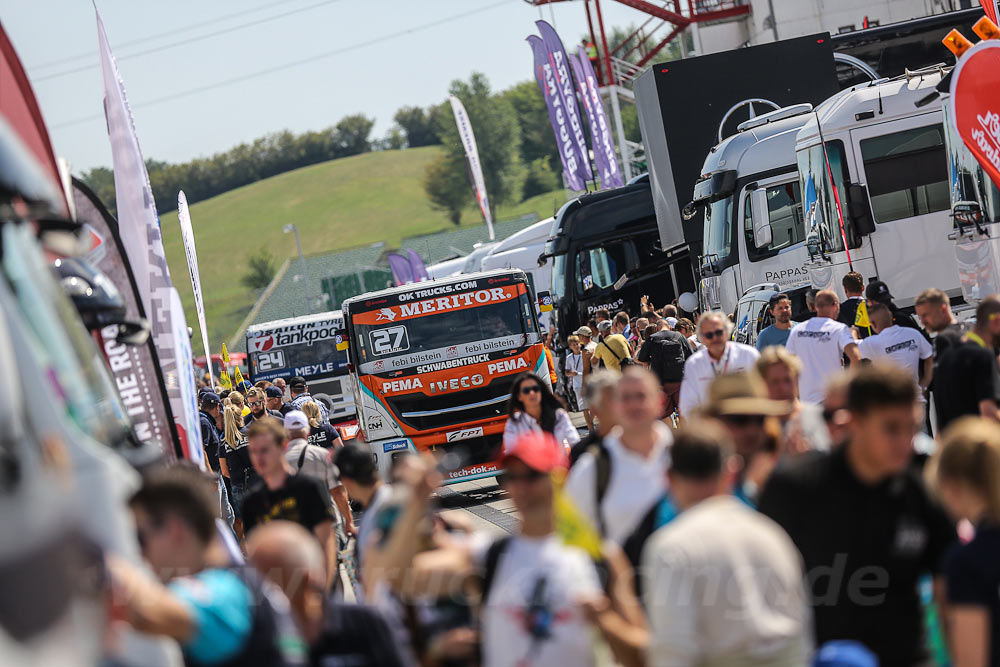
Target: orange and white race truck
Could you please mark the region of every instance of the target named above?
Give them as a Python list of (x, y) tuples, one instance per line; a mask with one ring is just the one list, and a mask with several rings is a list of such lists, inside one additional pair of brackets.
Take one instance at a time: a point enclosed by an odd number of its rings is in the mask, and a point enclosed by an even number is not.
[(342, 304), (346, 328), (343, 341), (348, 345), (359, 425), (384, 476), (388, 474), (393, 457), (407, 451), (433, 451), (441, 457), (447, 484), (497, 475), (510, 388), (516, 375), (530, 370), (549, 383), (548, 367), (537, 322), (534, 298), (523, 270), (499, 270), (411, 284), (350, 298)]

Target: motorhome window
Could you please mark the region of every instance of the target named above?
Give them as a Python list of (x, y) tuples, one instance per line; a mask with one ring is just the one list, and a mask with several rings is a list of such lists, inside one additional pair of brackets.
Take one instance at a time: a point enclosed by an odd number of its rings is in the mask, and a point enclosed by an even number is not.
[(566, 293), (566, 254), (553, 255), (552, 285), (551, 286), (553, 299), (556, 301), (560, 300)]
[(770, 244), (762, 249), (755, 245), (751, 201), (749, 190), (745, 199), (744, 212), (744, 230), (748, 254), (751, 260), (755, 260), (770, 256), (783, 249), (805, 241), (805, 228), (803, 220), (800, 188), (797, 181), (766, 187), (766, 195), (769, 221), (772, 239)]
[[(815, 145), (797, 152), (797, 158), (801, 192), (806, 244), (821, 253), (840, 252), (844, 250), (844, 246), (836, 202), (822, 145)], [(847, 177), (844, 147), (841, 141), (827, 141), (826, 147), (835, 186), (839, 195), (844, 222), (844, 235), (853, 239), (853, 234), (850, 228), (852, 223), (846, 204), (846, 183)]]
[(581, 293), (585, 294), (595, 289), (604, 289), (612, 287), (621, 274), (627, 270), (626, 250), (623, 243), (609, 243), (603, 246), (584, 250), (577, 253), (576, 258), (577, 262), (576, 269), (578, 289)]
[(950, 208), (948, 181), (948, 166), (942, 124), (920, 127), (862, 140), (860, 145), (875, 222), (882, 223), (941, 211)]
[(394, 322), (383, 322), (373, 325), (360, 325), (355, 320), (353, 341), (360, 363), (379, 358), (384, 358), (461, 345), (526, 333), (530, 334), (537, 333), (533, 312), (534, 307), (526, 294), (513, 299), (496, 303), (437, 314), (431, 314)]
[(732, 244), (733, 196), (729, 196), (712, 203), (705, 208), (704, 241), (704, 251), (706, 259), (723, 264), (728, 259)]

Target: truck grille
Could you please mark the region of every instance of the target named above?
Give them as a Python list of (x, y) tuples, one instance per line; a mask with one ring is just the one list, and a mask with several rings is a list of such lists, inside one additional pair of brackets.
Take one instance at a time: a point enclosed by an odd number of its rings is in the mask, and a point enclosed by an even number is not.
[(435, 396), (431, 397), (422, 393), (404, 395), (388, 399), (388, 406), (401, 422), (412, 428), (422, 431), (435, 430), (501, 416), (507, 413), (507, 401), (514, 377), (502, 377), (494, 380), (486, 386), (456, 393)]

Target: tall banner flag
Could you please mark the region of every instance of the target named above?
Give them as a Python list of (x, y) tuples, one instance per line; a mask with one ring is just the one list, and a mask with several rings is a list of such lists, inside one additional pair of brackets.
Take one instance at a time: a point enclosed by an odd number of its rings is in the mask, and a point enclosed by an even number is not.
[(198, 414), (193, 400), (187, 400), (188, 383), (193, 396), (194, 375), (185, 371), (191, 366), (190, 347), (183, 311), (171, 312), (177, 301), (164, 253), (160, 225), (125, 90), (112, 53), (100, 13), (96, 12), (104, 93), (104, 107), (111, 148), (120, 236), (125, 256), (132, 269), (144, 316), (150, 323), (152, 338), (160, 364), (182, 456), (204, 465)]
[[(119, 327), (115, 325), (102, 329), (100, 343), (137, 436), (141, 441), (160, 444), (167, 459), (173, 459), (179, 449), (179, 441), (173, 428), (173, 419), (155, 347), (151, 338), (141, 345), (125, 345), (118, 342)], [(72, 178), (72, 195), (77, 221), (82, 224), (87, 244), (86, 259), (111, 280), (121, 293), (126, 308), (125, 317), (131, 321), (143, 320), (141, 302), (129, 264), (124, 255), (117, 223), (96, 195), (80, 181)]]
[(411, 248), (407, 250), (407, 253), (412, 270), (412, 274), (415, 282), (419, 282), (429, 280), (429, 276), (427, 272), (426, 267), (422, 259), (416, 251)]
[(409, 259), (397, 253), (387, 253), (387, 259), (396, 285), (399, 286), (415, 282), (412, 266)]
[(490, 241), (495, 239), (491, 213), (480, 161), (474, 134), (468, 115), (461, 101), (453, 95), (449, 97), (464, 150), (471, 181), (476, 199), (487, 226)]
[(547, 54), (547, 59), (552, 71), (552, 78), (562, 102), (563, 110), (567, 121), (564, 126), (567, 131), (578, 160), (576, 168), (579, 179), (584, 182), (593, 177), (584, 132), (583, 123), (577, 106), (576, 93), (569, 61), (561, 40), (553, 27), (544, 20), (537, 20), (536, 24)]
[(179, 190), (178, 197), (178, 217), (182, 239), (190, 275), (203, 346), (205, 352), (211, 385), (215, 387), (215, 377), (213, 372), (203, 300), (194, 235), (185, 193)]
[(983, 8), (986, 15), (994, 24), (1000, 25), (1000, 20), (998, 20), (998, 16), (1000, 16), (1000, 8), (997, 0), (980, 0), (980, 3)]
[(563, 109), (562, 97), (559, 93), (553, 70), (543, 42), (538, 36), (531, 35), (526, 38), (533, 52), (536, 79), (546, 104), (550, 120), (556, 139), (565, 180), (570, 190), (581, 191), (586, 189), (585, 178), (580, 178), (578, 174), (581, 159), (574, 147), (568, 122), (568, 118)]
[(575, 56), (570, 56), (581, 98), (588, 116), (595, 162), (601, 181), (602, 188), (622, 187), (624, 183), (623, 174), (618, 164), (608, 120), (601, 98), (595, 73), (582, 44)]

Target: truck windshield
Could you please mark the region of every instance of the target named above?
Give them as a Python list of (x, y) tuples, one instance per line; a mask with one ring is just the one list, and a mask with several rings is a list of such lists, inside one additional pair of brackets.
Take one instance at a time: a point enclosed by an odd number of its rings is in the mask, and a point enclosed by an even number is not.
[[(798, 151), (797, 158), (807, 245), (827, 253), (844, 251), (844, 246), (835, 197), (831, 186), (822, 144)], [(839, 197), (844, 218), (845, 234), (850, 237), (850, 220), (846, 205), (844, 145), (839, 141), (828, 141), (826, 145), (834, 181)]]
[(733, 234), (733, 196), (731, 195), (707, 205), (704, 214), (704, 251), (706, 259), (715, 263), (722, 264), (728, 259), (731, 249)]
[(436, 360), (439, 351), (445, 351), (444, 357), (461, 357), (477, 351), (474, 347), (483, 342), (517, 335), (520, 340), (510, 347), (537, 342), (537, 331), (533, 315), (533, 307), (527, 294), (520, 294), (517, 298), (487, 303), (469, 308), (413, 317), (398, 322), (382, 321), (375, 324), (359, 324), (357, 315), (351, 315), (354, 322), (354, 336), (352, 344), (356, 345), (359, 363), (397, 356), (415, 357), (424, 352), (435, 352), (425, 360)]

